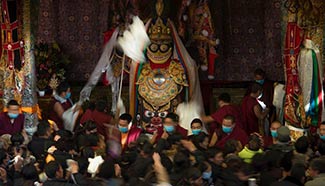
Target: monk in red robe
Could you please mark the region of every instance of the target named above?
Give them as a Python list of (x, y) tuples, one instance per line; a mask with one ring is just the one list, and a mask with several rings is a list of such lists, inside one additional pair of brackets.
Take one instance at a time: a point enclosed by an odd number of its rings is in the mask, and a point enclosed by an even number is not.
[(64, 129), (63, 117), (63, 113), (67, 110), (73, 106), (72, 102), (70, 98), (71, 97), (71, 93), (70, 86), (65, 82), (61, 82), (56, 91), (56, 94), (54, 95), (50, 104), (50, 108), (51, 108), (49, 115), (49, 119), (55, 122), (59, 129)]
[(96, 103), (96, 107), (93, 111), (89, 109), (86, 111), (80, 120), (81, 125), (82, 124), (87, 121), (90, 120), (94, 121), (96, 124), (98, 133), (102, 135), (106, 138), (106, 129), (105, 125), (108, 124), (106, 125), (110, 124), (112, 117), (105, 112), (106, 106), (106, 105), (105, 101), (101, 100), (98, 100)]
[(18, 132), (23, 132), (24, 126), (24, 115), (19, 113), (19, 107), (20, 107), (17, 101), (15, 100), (10, 100), (7, 105), (7, 112), (2, 112), (0, 115), (0, 135), (6, 134), (10, 134), (11, 135)]
[(255, 82), (251, 85), (251, 90), (249, 94), (245, 96), (242, 102), (243, 129), (245, 130), (247, 134), (250, 134), (255, 132), (259, 133), (259, 119), (262, 120), (266, 117), (269, 111), (269, 108), (265, 108), (264, 111), (257, 100), (260, 97), (263, 90), (261, 85), (259, 83)]
[(130, 114), (124, 113), (119, 117), (118, 126), (119, 130), (121, 133), (121, 141), (122, 149), (123, 151), (129, 147), (136, 142), (142, 131), (141, 129), (137, 127), (132, 125), (132, 117)]
[(163, 126), (159, 127), (158, 127), (157, 131), (152, 138), (151, 142), (154, 143), (158, 141), (161, 138), (167, 139), (169, 136), (174, 135), (179, 135), (183, 138), (181, 139), (187, 139), (188, 131), (180, 126), (178, 123), (178, 115), (174, 113), (168, 113), (164, 119), (163, 124)]
[[(239, 107), (235, 105), (231, 104), (231, 98), (229, 94), (227, 93), (223, 93), (219, 95), (218, 100), (218, 104), (219, 108), (216, 112), (209, 116), (202, 116), (201, 118), (204, 123), (210, 123), (215, 122), (220, 125), (221, 125), (223, 118), (227, 115), (233, 115), (235, 118), (236, 122), (236, 126), (241, 128), (243, 127), (242, 124), (241, 112), (240, 107)], [(210, 131), (214, 132), (216, 128), (212, 123), (209, 128), (210, 128)]]
[[(243, 146), (247, 144), (248, 140), (248, 137), (245, 131), (236, 125), (235, 121), (235, 117), (231, 115), (227, 115), (223, 118), (222, 123), (222, 130), (221, 132), (215, 131), (211, 140), (212, 141), (216, 141), (215, 145), (218, 147), (223, 148), (224, 146), (227, 141), (232, 139), (240, 141)], [(210, 145), (211, 147), (211, 142)]]

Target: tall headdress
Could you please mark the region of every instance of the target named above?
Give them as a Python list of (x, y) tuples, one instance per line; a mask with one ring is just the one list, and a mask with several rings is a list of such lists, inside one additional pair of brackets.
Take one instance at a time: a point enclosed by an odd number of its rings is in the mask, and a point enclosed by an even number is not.
[(165, 25), (161, 17), (164, 7), (163, 0), (157, 0), (156, 7), (157, 18), (150, 26), (148, 30), (149, 38), (152, 40), (166, 40), (170, 41), (172, 40), (171, 31), (170, 27), (168, 27), (166, 23)]

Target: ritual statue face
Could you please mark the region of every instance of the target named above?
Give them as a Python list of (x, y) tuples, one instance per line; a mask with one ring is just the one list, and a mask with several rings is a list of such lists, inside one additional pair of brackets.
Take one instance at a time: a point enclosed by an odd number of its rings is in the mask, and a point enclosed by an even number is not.
[(162, 126), (163, 120), (166, 116), (169, 113), (166, 111), (161, 112), (145, 110), (143, 116), (142, 120), (146, 123), (147, 123), (146, 130), (148, 133), (152, 133), (156, 131), (158, 127)]
[(147, 48), (147, 56), (151, 62), (152, 62), (156, 64), (162, 64), (166, 62), (171, 57), (172, 53), (172, 45), (170, 42), (166, 41), (165, 42), (161, 41), (152, 41), (152, 42)]

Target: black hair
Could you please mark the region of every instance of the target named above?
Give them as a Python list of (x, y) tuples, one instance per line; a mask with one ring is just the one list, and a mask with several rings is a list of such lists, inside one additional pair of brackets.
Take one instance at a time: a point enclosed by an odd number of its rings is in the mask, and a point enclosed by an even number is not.
[(191, 167), (187, 169), (184, 175), (184, 180), (185, 178), (186, 182), (190, 184), (191, 182), (200, 178), (202, 174), (202, 172), (200, 171), (201, 170), (195, 167)]
[(234, 139), (230, 139), (232, 140), (229, 140), (225, 143), (224, 148), (224, 156), (226, 156), (226, 155), (231, 153), (235, 153), (237, 150), (238, 143), (239, 141)]
[(96, 122), (92, 121), (93, 120), (89, 120), (85, 122), (84, 125), (84, 130), (90, 131), (96, 129), (97, 127), (97, 126)]
[(164, 119), (168, 118), (172, 120), (174, 122), (178, 123), (179, 121), (179, 116), (176, 114), (171, 112), (169, 113), (168, 113)]
[(200, 143), (204, 142), (205, 139), (209, 137), (208, 136), (206, 133), (202, 132), (201, 131), (198, 135), (194, 135), (191, 139), (191, 140), (193, 143), (197, 148), (201, 148), (200, 145)]
[(4, 163), (3, 162), (3, 160), (5, 160), (7, 158), (8, 154), (3, 148), (0, 148), (0, 164)]
[(19, 106), (19, 103), (15, 100), (11, 100), (7, 103), (7, 107), (12, 106)]
[(44, 170), (44, 171), (48, 178), (54, 178), (56, 177), (56, 173), (60, 168), (60, 164), (56, 161), (51, 161), (45, 165)]
[(60, 139), (63, 140), (68, 140), (72, 138), (73, 137), (73, 133), (71, 131), (62, 129), (58, 131), (55, 133), (61, 137)]
[(39, 177), (38, 176), (38, 172), (36, 168), (33, 163), (29, 163), (25, 165), (22, 168), (21, 173), (24, 179), (28, 180), (37, 181)]
[(258, 151), (262, 146), (262, 142), (259, 136), (253, 133), (253, 135), (252, 133), (249, 137), (248, 146), (248, 148), (253, 151)]
[(77, 160), (79, 168), (79, 173), (83, 175), (87, 172), (87, 167), (88, 169), (89, 163), (88, 158), (82, 157)]
[(60, 83), (56, 90), (57, 94), (60, 95), (62, 93), (67, 91), (70, 87), (70, 85), (66, 82), (64, 81)]
[(93, 149), (91, 147), (87, 146), (85, 146), (85, 147), (81, 149), (81, 157), (88, 158), (86, 159), (90, 158), (94, 158), (95, 157), (95, 153)]
[(110, 160), (105, 160), (99, 167), (99, 171), (97, 175), (97, 176), (101, 178), (108, 179), (114, 177), (115, 173), (114, 167), (114, 163)]
[(308, 151), (309, 145), (308, 138), (305, 136), (300, 136), (302, 137), (298, 138), (294, 145), (297, 152), (300, 153), (304, 154)]
[(258, 91), (262, 91), (263, 89), (262, 85), (256, 82), (253, 82), (251, 86), (250, 92), (253, 93), (257, 93)]
[(214, 158), (216, 154), (223, 153), (222, 149), (217, 147), (209, 147), (207, 150), (207, 157), (210, 158)]
[(257, 68), (254, 72), (255, 77), (257, 75), (263, 76), (261, 77), (265, 78), (265, 71), (263, 69), (259, 68)]
[(303, 179), (306, 175), (305, 174), (306, 168), (304, 164), (302, 163), (295, 163), (292, 167), (290, 175), (291, 176), (297, 179), (298, 180), (302, 180), (302, 177)]
[(226, 93), (221, 93), (218, 97), (218, 101), (222, 101), (228, 103), (232, 102), (231, 101), (231, 97), (230, 94)]
[(192, 120), (191, 123), (191, 128), (193, 123), (199, 123), (202, 127), (203, 125), (203, 124), (201, 120), (202, 119), (196, 118)]
[(325, 159), (319, 158), (315, 158), (317, 159), (313, 159), (310, 164), (310, 167), (314, 170), (318, 171), (319, 174), (324, 173), (325, 173)]
[(104, 112), (107, 106), (107, 102), (104, 100), (98, 100), (96, 103), (96, 110), (100, 112)]
[(129, 124), (132, 120), (132, 116), (130, 114), (126, 113), (125, 113), (121, 115), (120, 115), (119, 119), (122, 120), (127, 120)]
[(294, 156), (293, 151), (292, 151), (285, 153), (281, 159), (280, 162), (280, 167), (282, 167), (284, 171), (289, 172), (291, 169), (293, 165), (293, 164), (292, 160)]
[(233, 115), (229, 114), (228, 114), (224, 116), (223, 120), (231, 120), (233, 124), (235, 121), (235, 117)]
[(23, 135), (19, 132), (15, 133), (10, 137), (10, 140), (13, 146), (19, 146), (23, 144), (24, 140), (24, 139)]
[(190, 167), (190, 161), (188, 156), (189, 155), (183, 152), (177, 152), (174, 156), (174, 171), (175, 173), (179, 173), (182, 172)]
[(50, 122), (49, 124), (48, 120), (42, 120), (42, 122), (41, 120), (37, 126), (37, 134), (38, 136), (42, 136), (46, 135), (46, 134), (50, 127)]

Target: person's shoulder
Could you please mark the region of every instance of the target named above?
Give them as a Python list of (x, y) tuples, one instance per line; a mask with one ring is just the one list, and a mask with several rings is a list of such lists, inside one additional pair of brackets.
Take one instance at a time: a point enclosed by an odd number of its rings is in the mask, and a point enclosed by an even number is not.
[(182, 132), (188, 132), (188, 130), (179, 125), (177, 125), (177, 131)]
[(305, 183), (305, 186), (316, 186), (323, 185), (325, 181), (325, 178), (323, 177), (319, 177), (321, 178), (316, 178), (312, 180)]
[(7, 112), (1, 112), (0, 115), (0, 119), (5, 118), (7, 114)]

